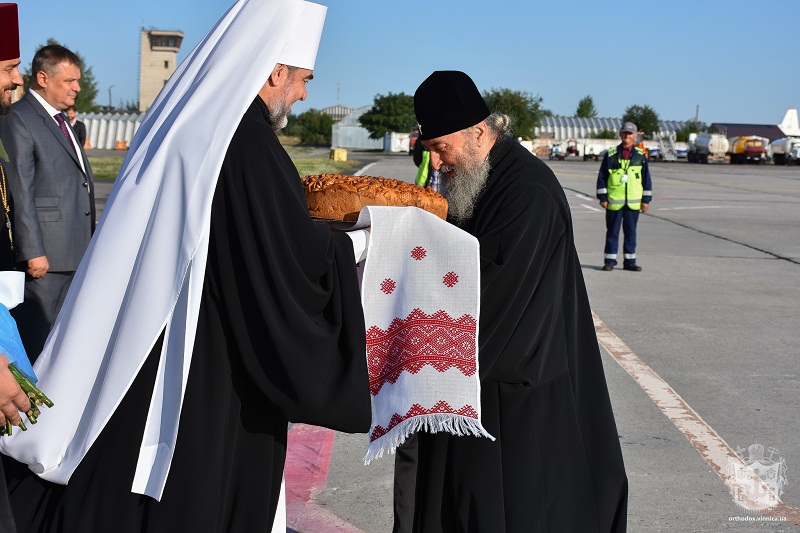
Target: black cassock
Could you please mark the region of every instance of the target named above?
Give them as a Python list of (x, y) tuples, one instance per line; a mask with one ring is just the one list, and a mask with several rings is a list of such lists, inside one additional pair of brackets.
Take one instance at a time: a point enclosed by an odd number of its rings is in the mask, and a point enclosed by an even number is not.
[(492, 169), (486, 189), (464, 229), (479, 239), (481, 262), (481, 308), (479, 330), (479, 352), (483, 426), (498, 440), (419, 433), (419, 465), (416, 488), (415, 530), (423, 533), (442, 532), (521, 533), (544, 532), (601, 532), (626, 530), (627, 480), (584, 281), (574, 243), (570, 210), (562, 189), (549, 167), (511, 140), (497, 143), (489, 155)]
[(8, 480), (19, 531), (27, 532), (269, 532), (274, 518), (286, 452), (287, 421), (315, 424), (347, 432), (367, 432), (370, 426), (370, 401), (365, 352), (365, 332), (352, 241), (344, 234), (332, 234), (327, 225), (311, 221), (297, 171), (267, 121), (266, 108), (258, 97), (243, 117), (228, 150), (213, 199), (209, 250), (195, 343), (174, 457), (161, 502), (130, 492), (157, 367), (159, 345), (153, 350), (125, 398), (66, 486), (44, 482), (17, 462)]

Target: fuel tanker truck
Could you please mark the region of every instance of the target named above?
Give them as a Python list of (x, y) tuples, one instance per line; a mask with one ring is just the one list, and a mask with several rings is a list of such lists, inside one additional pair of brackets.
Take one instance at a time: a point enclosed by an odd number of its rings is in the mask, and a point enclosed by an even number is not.
[(729, 151), (730, 160), (731, 164), (735, 164), (754, 163), (758, 164), (766, 162), (767, 158), (767, 148), (769, 145), (769, 140), (763, 137), (755, 136), (737, 136), (729, 139), (730, 146)]
[(791, 165), (798, 164), (798, 159), (800, 159), (800, 138), (791, 137), (773, 140), (770, 144), (773, 160), (776, 165)]
[(701, 133), (697, 134), (691, 133), (689, 137), (687, 145), (687, 158), (688, 162), (699, 163), (707, 163), (710, 161), (725, 161), (726, 154), (730, 147), (728, 139), (723, 134), (709, 133)]

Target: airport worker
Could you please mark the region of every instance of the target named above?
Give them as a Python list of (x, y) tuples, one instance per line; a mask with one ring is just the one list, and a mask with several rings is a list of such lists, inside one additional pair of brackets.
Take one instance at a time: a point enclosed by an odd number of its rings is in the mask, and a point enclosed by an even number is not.
[(644, 151), (635, 145), (637, 126), (631, 122), (625, 122), (620, 129), (621, 145), (610, 148), (604, 156), (598, 175), (597, 184), (597, 196), (601, 207), (605, 209), (606, 225), (606, 234), (603, 271), (612, 271), (618, 263), (617, 259), (620, 229), (624, 232), (623, 255), (623, 269), (636, 272), (643, 270), (637, 263), (636, 247), (637, 243), (637, 226), (640, 212), (648, 212), (652, 196), (652, 182), (647, 160)]

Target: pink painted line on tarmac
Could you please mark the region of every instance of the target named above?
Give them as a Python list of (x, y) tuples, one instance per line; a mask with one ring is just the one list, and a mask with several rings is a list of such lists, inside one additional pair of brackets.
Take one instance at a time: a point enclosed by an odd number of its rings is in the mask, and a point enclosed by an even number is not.
[(287, 504), (301, 502), (307, 502), (311, 500), (315, 489), (324, 487), (326, 483), (335, 434), (332, 430), (314, 426), (299, 424), (293, 426), (288, 435), (287, 455), (284, 470), (286, 481), (286, 496)]
[(284, 470), (286, 493), (287, 526), (300, 533), (364, 533), (313, 500), (317, 491), (325, 487), (327, 479), (335, 435), (334, 431), (324, 428), (301, 424), (293, 425), (288, 435), (287, 454)]

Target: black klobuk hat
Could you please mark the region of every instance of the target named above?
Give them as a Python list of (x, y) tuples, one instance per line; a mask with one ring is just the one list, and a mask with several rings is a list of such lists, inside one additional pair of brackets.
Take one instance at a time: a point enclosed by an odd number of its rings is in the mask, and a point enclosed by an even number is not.
[(484, 99), (471, 78), (465, 73), (458, 71), (435, 71), (417, 89), (414, 96), (414, 107), (420, 133), (420, 139), (427, 140), (450, 134), (474, 126), (487, 118), (491, 113)]

